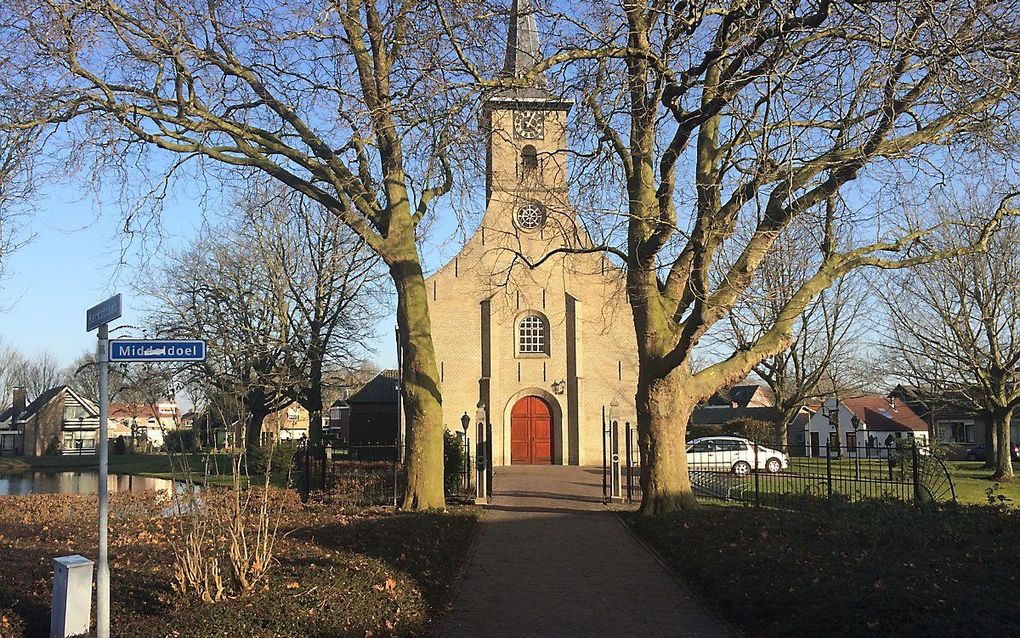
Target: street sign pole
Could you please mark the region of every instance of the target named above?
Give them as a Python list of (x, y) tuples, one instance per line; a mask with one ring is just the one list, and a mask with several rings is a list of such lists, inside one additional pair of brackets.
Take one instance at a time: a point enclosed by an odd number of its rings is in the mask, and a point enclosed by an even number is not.
[(98, 496), (99, 500), (99, 538), (97, 576), (97, 593), (96, 602), (97, 638), (110, 638), (110, 575), (108, 559), (108, 406), (109, 322), (122, 317), (122, 299), (119, 293), (86, 311), (86, 325), (87, 333), (98, 328), (97, 360), (99, 372), (99, 438), (97, 445), (99, 472)]
[(108, 379), (109, 352), (108, 324), (104, 323), (99, 327), (97, 356), (99, 371), (99, 445), (98, 449), (99, 461), (99, 555), (97, 575), (97, 638), (109, 638), (110, 628), (110, 577), (108, 561)]

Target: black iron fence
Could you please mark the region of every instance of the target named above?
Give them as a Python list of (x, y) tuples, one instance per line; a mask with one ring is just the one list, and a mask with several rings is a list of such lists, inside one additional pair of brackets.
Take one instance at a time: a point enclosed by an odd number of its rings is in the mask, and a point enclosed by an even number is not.
[[(711, 437), (688, 444), (686, 456), (692, 488), (700, 499), (737, 502), (766, 506), (791, 507), (807, 499), (817, 498), (853, 501), (890, 498), (921, 503), (956, 501), (956, 497), (951, 475), (943, 459), (927, 448), (905, 438), (889, 446), (828, 447), (823, 444), (810, 449), (760, 444), (734, 437)], [(621, 487), (619, 497), (631, 501), (639, 499), (641, 494), (639, 481), (641, 456), (636, 444), (636, 432), (628, 428), (626, 435), (626, 457), (620, 461)]]
[[(304, 501), (315, 500), (345, 506), (398, 506), (406, 492), (406, 473), (398, 445), (369, 445), (335, 448), (328, 445), (317, 447), (303, 443), (297, 450), (295, 457), (294, 485)], [(470, 492), (470, 452), (461, 436), (447, 436), (444, 447), (444, 462), (447, 469), (443, 486), (449, 498)]]

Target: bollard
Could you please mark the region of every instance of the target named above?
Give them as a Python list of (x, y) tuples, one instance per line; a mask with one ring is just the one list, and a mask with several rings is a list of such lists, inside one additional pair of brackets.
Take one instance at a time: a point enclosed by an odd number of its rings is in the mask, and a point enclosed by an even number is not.
[(90, 628), (90, 618), (92, 598), (93, 562), (79, 555), (71, 555), (53, 559), (53, 582), (50, 638), (63, 638), (87, 633)]

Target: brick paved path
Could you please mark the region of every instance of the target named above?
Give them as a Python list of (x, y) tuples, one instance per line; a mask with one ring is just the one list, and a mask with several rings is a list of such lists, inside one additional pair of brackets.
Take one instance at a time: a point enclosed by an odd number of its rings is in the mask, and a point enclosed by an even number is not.
[(496, 468), (494, 500), (484, 515), (482, 530), (456, 594), (453, 608), (438, 631), (445, 638), (579, 636), (675, 636), (698, 637), (733, 636), (732, 630), (696, 602), (601, 503), (601, 469), (569, 467), (516, 467)]

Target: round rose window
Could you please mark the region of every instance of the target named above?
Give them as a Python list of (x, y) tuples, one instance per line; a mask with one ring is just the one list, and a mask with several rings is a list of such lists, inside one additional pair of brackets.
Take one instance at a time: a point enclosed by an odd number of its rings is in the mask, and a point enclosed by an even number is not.
[(518, 211), (516, 217), (517, 225), (523, 230), (532, 230), (540, 228), (545, 223), (545, 211), (539, 204), (530, 203), (521, 207)]

